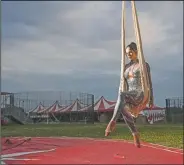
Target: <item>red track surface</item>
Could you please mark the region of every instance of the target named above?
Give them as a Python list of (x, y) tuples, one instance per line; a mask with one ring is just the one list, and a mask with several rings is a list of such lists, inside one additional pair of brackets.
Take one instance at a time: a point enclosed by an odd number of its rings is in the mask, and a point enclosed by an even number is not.
[[(2, 140), (2, 150), (1, 154), (3, 162), (7, 164), (183, 164), (183, 154), (182, 150), (172, 148), (168, 148), (161, 146), (150, 144), (143, 143), (142, 148), (136, 148), (131, 142), (120, 140), (106, 140), (83, 138), (33, 138), (29, 141), (20, 144), (24, 141), (23, 138), (10, 138), (13, 144), (5, 144), (5, 137)], [(43, 151), (40, 153), (36, 153), (34, 151)], [(18, 153), (20, 155), (14, 155)], [(30, 153), (30, 151), (34, 153)]]

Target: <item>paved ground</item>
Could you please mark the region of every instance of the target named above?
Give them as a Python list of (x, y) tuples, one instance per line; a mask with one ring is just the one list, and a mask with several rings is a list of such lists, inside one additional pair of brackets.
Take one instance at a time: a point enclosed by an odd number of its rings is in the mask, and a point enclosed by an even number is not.
[(11, 138), (9, 143), (6, 142), (7, 138), (2, 138), (1, 141), (2, 142), (1, 163), (10, 164), (183, 164), (183, 151), (179, 149), (165, 147), (163, 146), (145, 143), (142, 143), (142, 148), (136, 148), (132, 142), (121, 140), (107, 140), (87, 138), (69, 138), (65, 137), (59, 138), (55, 137), (51, 138), (44, 137), (36, 138), (36, 137), (28, 139), (20, 138)]

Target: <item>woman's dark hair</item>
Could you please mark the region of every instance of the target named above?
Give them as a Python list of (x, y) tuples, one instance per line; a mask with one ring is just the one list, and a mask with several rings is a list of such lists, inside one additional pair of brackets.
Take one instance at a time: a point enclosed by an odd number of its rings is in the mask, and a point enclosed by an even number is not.
[(131, 50), (136, 51), (137, 51), (137, 47), (136, 43), (132, 42), (125, 48), (129, 47)]

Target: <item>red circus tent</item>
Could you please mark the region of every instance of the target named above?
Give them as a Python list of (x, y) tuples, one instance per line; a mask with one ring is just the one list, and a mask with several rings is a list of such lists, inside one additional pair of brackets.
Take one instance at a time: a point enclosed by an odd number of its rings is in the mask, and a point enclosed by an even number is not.
[(110, 101), (105, 99), (103, 95), (95, 104), (94, 107), (94, 111), (101, 112), (106, 112), (113, 111), (116, 103), (115, 101)]
[[(104, 96), (103, 96), (95, 103), (94, 108), (94, 110), (98, 112), (113, 112), (116, 104), (116, 101), (110, 101), (104, 98)], [(151, 110), (149, 111), (154, 110), (162, 110), (166, 109), (155, 105), (151, 108), (147, 107), (144, 109), (143, 108), (143, 112), (145, 110)]]
[(37, 113), (55, 113), (61, 108), (63, 107), (58, 103), (60, 102), (56, 101), (54, 104), (47, 108), (46, 108), (39, 112)]
[(75, 112), (79, 111), (82, 107), (82, 103), (77, 99), (76, 98), (75, 102), (74, 102), (70, 105), (63, 108), (60, 108), (58, 111), (58, 113), (74, 112)]
[[(87, 106), (86, 104), (86, 106), (77, 99), (73, 102), (73, 103), (67, 106), (61, 106), (57, 100), (54, 104), (47, 108), (44, 108), (44, 107), (41, 103), (34, 109), (29, 112), (46, 113), (61, 113), (72, 112), (79, 111), (77, 112), (82, 112), (86, 111), (91, 108), (91, 105)], [(110, 101), (104, 98), (104, 96), (101, 96), (96, 102), (94, 105), (94, 111), (97, 112), (113, 112), (116, 104), (116, 101)], [(162, 108), (158, 106), (154, 105), (151, 110), (149, 107), (146, 107), (142, 112), (141, 110), (140, 114), (143, 114), (143, 111), (147, 111), (149, 110), (151, 112), (156, 111), (154, 112), (163, 110), (166, 108)]]
[(92, 109), (92, 105), (88, 105), (90, 106), (86, 106), (78, 110), (80, 112), (85, 112), (89, 110), (91, 107)]
[(43, 111), (45, 107), (43, 106), (41, 102), (40, 102), (38, 106), (35, 108), (29, 111), (28, 113), (37, 113), (42, 111), (42, 109)]

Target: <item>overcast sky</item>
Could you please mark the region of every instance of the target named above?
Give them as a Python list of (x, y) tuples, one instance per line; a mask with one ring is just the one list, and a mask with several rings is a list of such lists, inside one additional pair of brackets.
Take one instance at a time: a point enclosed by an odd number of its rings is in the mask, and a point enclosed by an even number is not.
[[(92, 93), (96, 96), (103, 96), (110, 100), (116, 100), (118, 90), (120, 75), (121, 47), (120, 35), (121, 25), (121, 1), (116, 1), (112, 2), (108, 1), (96, 2), (89, 1), (63, 2), (44, 2), (33, 1), (20, 2), (2, 2), (2, 50), (1, 54), (2, 66), (2, 91), (15, 92), (37, 90), (52, 90), (79, 91)], [(150, 64), (151, 68), (155, 101), (156, 105), (165, 106), (165, 98), (170, 97), (183, 96), (183, 4), (179, 1), (165, 1), (161, 2), (157, 1), (150, 2), (142, 1), (136, 1), (140, 25), (143, 44), (143, 48), (146, 61)], [(126, 38), (127, 44), (135, 39), (132, 23), (132, 19), (130, 7), (130, 2), (127, 2), (126, 24), (127, 30)]]

